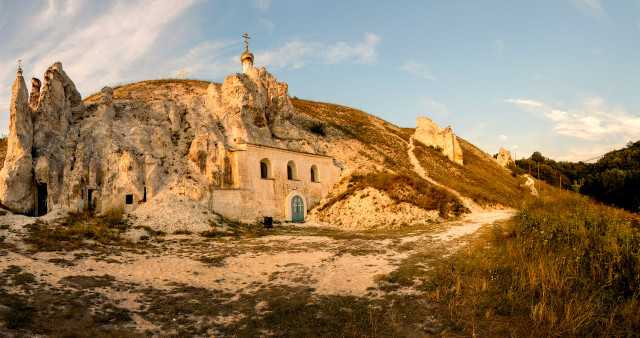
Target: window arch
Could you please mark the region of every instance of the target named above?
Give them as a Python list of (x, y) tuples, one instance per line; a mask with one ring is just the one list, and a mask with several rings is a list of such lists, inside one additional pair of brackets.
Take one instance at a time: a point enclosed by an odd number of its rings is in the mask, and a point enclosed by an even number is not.
[(293, 161), (289, 161), (287, 164), (287, 179), (290, 180), (298, 180), (298, 175), (297, 166), (295, 162)]
[(263, 158), (260, 162), (260, 175), (262, 179), (271, 179), (272, 177), (272, 168), (271, 161), (267, 158)]
[(310, 169), (310, 174), (311, 182), (319, 182), (318, 169), (316, 165), (312, 165)]

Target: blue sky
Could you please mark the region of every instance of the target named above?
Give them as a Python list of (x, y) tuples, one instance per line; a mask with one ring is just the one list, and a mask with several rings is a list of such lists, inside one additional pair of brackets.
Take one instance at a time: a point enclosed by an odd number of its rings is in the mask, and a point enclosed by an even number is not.
[(288, 82), (291, 96), (358, 108), (402, 127), (414, 127), (417, 116), (427, 116), (444, 127), (450, 124), (456, 134), (493, 155), (502, 145), (518, 157), (528, 157), (534, 150), (559, 160), (585, 160), (640, 139), (640, 49), (640, 1), (601, 2), (597, 0), (518, 1), (280, 1), (276, 0), (242, 1), (177, 0), (171, 1), (85, 1), (75, 0), (19, 1), (0, 0), (0, 134), (8, 133), (10, 92), (19, 58), (23, 60), (24, 78), (39, 77), (56, 61), (60, 61), (84, 98), (106, 85), (112, 86), (149, 79), (176, 77), (182, 68), (188, 71), (187, 77), (220, 82), (229, 74), (241, 71), (239, 56), (245, 48), (241, 34), (250, 34), (250, 50), (255, 54), (255, 66), (263, 66), (280, 81)]

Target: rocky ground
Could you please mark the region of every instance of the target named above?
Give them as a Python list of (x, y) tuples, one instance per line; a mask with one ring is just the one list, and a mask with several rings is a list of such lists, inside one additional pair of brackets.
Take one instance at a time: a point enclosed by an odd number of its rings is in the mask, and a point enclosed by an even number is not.
[[(436, 262), (459, 248), (479, 229), (510, 217), (513, 210), (468, 213), (463, 219), (439, 224), (433, 223), (393, 230), (346, 231), (313, 222), (301, 224), (277, 224), (273, 229), (259, 229), (241, 234), (208, 238), (197, 233), (167, 234), (148, 228), (134, 228), (145, 219), (131, 219), (120, 243), (103, 245), (89, 240), (73, 250), (43, 251), (28, 242), (30, 225), (37, 219), (8, 213), (0, 217), (0, 329), (5, 337), (38, 334), (65, 336), (70, 334), (134, 336), (147, 335), (246, 336), (269, 335), (317, 335), (418, 336), (438, 333), (438, 324), (433, 318), (433, 310), (421, 297), (427, 270)], [(50, 221), (56, 215), (48, 215), (42, 221)]]

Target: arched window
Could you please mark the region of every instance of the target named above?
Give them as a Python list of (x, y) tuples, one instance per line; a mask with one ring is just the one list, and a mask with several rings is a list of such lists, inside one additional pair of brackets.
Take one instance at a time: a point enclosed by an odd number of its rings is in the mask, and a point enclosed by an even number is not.
[(318, 169), (316, 165), (312, 165), (310, 170), (310, 174), (311, 182), (319, 182)]
[(260, 174), (262, 179), (268, 179), (272, 178), (272, 174), (271, 163), (269, 159), (265, 158), (260, 161)]
[(298, 176), (297, 167), (294, 161), (289, 161), (287, 165), (287, 179), (290, 180), (298, 180)]

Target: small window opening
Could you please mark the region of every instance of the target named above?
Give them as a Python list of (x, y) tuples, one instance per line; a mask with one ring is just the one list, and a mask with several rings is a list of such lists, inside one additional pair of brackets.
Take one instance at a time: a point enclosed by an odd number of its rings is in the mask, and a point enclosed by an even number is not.
[(271, 161), (267, 158), (263, 158), (260, 162), (260, 174), (262, 179), (271, 179), (272, 177)]
[(317, 166), (313, 165), (312, 166), (310, 170), (310, 174), (311, 182), (319, 182), (318, 171), (318, 170)]
[(133, 204), (133, 195), (129, 194), (130, 195), (126, 195), (126, 204)]
[(297, 167), (294, 161), (289, 161), (287, 165), (287, 179), (290, 180), (298, 180), (298, 176)]

